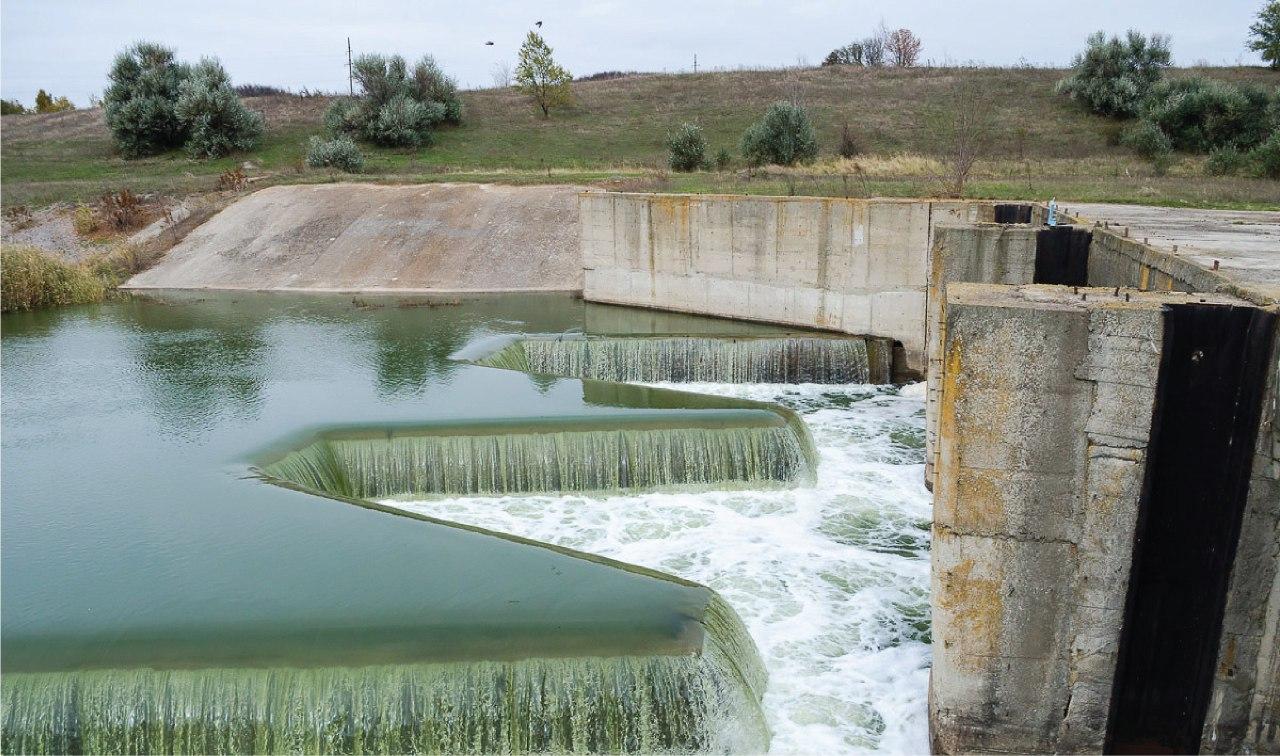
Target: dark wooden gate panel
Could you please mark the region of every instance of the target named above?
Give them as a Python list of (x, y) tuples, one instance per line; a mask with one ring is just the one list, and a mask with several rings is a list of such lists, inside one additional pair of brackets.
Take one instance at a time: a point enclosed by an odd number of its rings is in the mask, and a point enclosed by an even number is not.
[(1277, 316), (1254, 308), (1188, 304), (1168, 306), (1165, 311), (1163, 345), (1144, 486), (1139, 505), (1132, 564), (1105, 750), (1111, 753), (1197, 753), (1213, 680), (1228, 585), (1247, 496), (1249, 481)]

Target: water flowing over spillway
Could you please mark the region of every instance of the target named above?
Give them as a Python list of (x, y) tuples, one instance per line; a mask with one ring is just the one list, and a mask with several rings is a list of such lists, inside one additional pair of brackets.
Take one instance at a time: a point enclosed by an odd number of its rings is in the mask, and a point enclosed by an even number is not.
[(446, 307), (355, 305), (346, 298), (200, 295), (110, 303), (91, 309), (5, 317), (4, 464), (3, 750), (7, 752), (708, 752), (922, 750), (927, 645), (927, 498), (918, 482), (919, 402), (866, 383), (889, 380), (891, 344), (587, 305), (564, 296), (478, 298)]
[(820, 461), (816, 485), (794, 489), (617, 495), (604, 498), (573, 495), (386, 502), (410, 510), (560, 544), (677, 574), (713, 587), (743, 617), (771, 675), (763, 706), (772, 735), (771, 753), (927, 752), (925, 692), (929, 661), (929, 497), (920, 480), (923, 460), (923, 401), (892, 388), (867, 386), (694, 384), (693, 390), (783, 404), (797, 411), (812, 430)]
[(433, 494), (504, 494), (559, 491), (585, 491), (723, 484), (766, 485), (806, 480), (811, 474), (811, 443), (801, 424), (788, 423), (784, 416), (761, 410), (701, 411), (680, 425), (680, 412), (666, 413), (658, 423), (619, 418), (594, 428), (566, 419), (540, 423), (467, 425), (387, 433), (381, 437), (325, 437), (263, 468), (267, 475), (310, 489), (355, 498), (379, 498)]
[(480, 364), (537, 373), (604, 380), (637, 382), (804, 383), (844, 384), (849, 383), (888, 383), (891, 377), (892, 343), (878, 338), (764, 337), (749, 338), (564, 336), (521, 339), (476, 361)]
[(431, 753), (760, 751), (768, 745), (768, 735), (758, 710), (765, 674), (740, 623), (727, 606), (715, 598), (707, 608), (708, 647), (696, 654), (607, 657), (582, 657), (396, 665), (352, 668), (155, 670), (137, 669), (5, 675), (4, 683), (4, 732), (0, 744), (5, 753)]

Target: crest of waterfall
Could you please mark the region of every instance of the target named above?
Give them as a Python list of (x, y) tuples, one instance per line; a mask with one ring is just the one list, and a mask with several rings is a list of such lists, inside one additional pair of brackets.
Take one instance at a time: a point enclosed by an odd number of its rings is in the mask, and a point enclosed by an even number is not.
[(375, 437), (322, 437), (262, 468), (265, 475), (307, 489), (345, 497), (366, 499), (431, 495), (505, 495), (519, 493), (689, 487), (786, 485), (812, 479), (812, 442), (801, 426), (779, 415), (756, 410), (708, 425), (650, 426), (621, 418), (610, 423), (611, 427), (575, 427), (572, 422), (501, 428), (481, 427), (440, 428), (421, 434), (406, 432)]
[(522, 338), (476, 361), (482, 365), (538, 373), (592, 379), (635, 382), (792, 383), (887, 383), (891, 381), (892, 345), (887, 340), (856, 337), (769, 337), (755, 338), (567, 336)]
[(699, 653), (603, 657), (599, 656), (318, 668), (115, 669), (5, 674), (3, 678), (3, 751), (7, 753), (459, 753), (528, 752), (762, 752), (770, 739), (760, 707), (766, 673), (753, 643), (734, 612), (713, 595), (702, 616), (703, 644)]

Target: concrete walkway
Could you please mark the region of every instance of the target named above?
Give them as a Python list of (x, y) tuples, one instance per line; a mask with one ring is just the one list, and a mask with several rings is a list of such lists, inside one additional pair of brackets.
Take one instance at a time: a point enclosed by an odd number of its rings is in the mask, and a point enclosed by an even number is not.
[(1147, 238), (1152, 246), (1212, 269), (1215, 260), (1219, 261), (1220, 269), (1239, 282), (1261, 285), (1266, 288), (1280, 288), (1280, 212), (1246, 211), (1228, 211), (1124, 205), (1063, 203), (1067, 212), (1090, 223), (1107, 221), (1113, 226), (1129, 227), (1129, 237), (1139, 240)]

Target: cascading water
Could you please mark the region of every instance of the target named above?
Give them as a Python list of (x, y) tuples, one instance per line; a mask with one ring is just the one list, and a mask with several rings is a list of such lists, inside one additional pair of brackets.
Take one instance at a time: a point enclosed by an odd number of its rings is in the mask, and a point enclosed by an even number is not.
[(847, 384), (888, 383), (891, 379), (892, 346), (887, 340), (853, 337), (770, 337), (748, 338), (565, 336), (523, 338), (475, 361), (479, 364), (537, 373), (613, 381), (644, 382), (789, 383)]
[(387, 433), (379, 437), (334, 435), (322, 438), (263, 467), (265, 475), (308, 489), (351, 498), (383, 498), (400, 496), (534, 493), (556, 491), (595, 491), (737, 484), (756, 487), (803, 481), (811, 478), (812, 445), (802, 425), (774, 412), (747, 409), (735, 411), (711, 410), (666, 413), (658, 425), (621, 416), (600, 429), (598, 422), (561, 419), (540, 424), (459, 426)]
[(750, 638), (732, 610), (714, 596), (704, 611), (705, 636), (698, 653), (612, 657), (590, 656), (328, 668), (234, 668), (186, 670), (123, 669), (7, 674), (3, 677), (4, 730), (0, 745), (5, 753), (437, 753), (762, 751), (769, 740), (759, 705), (765, 673)]

